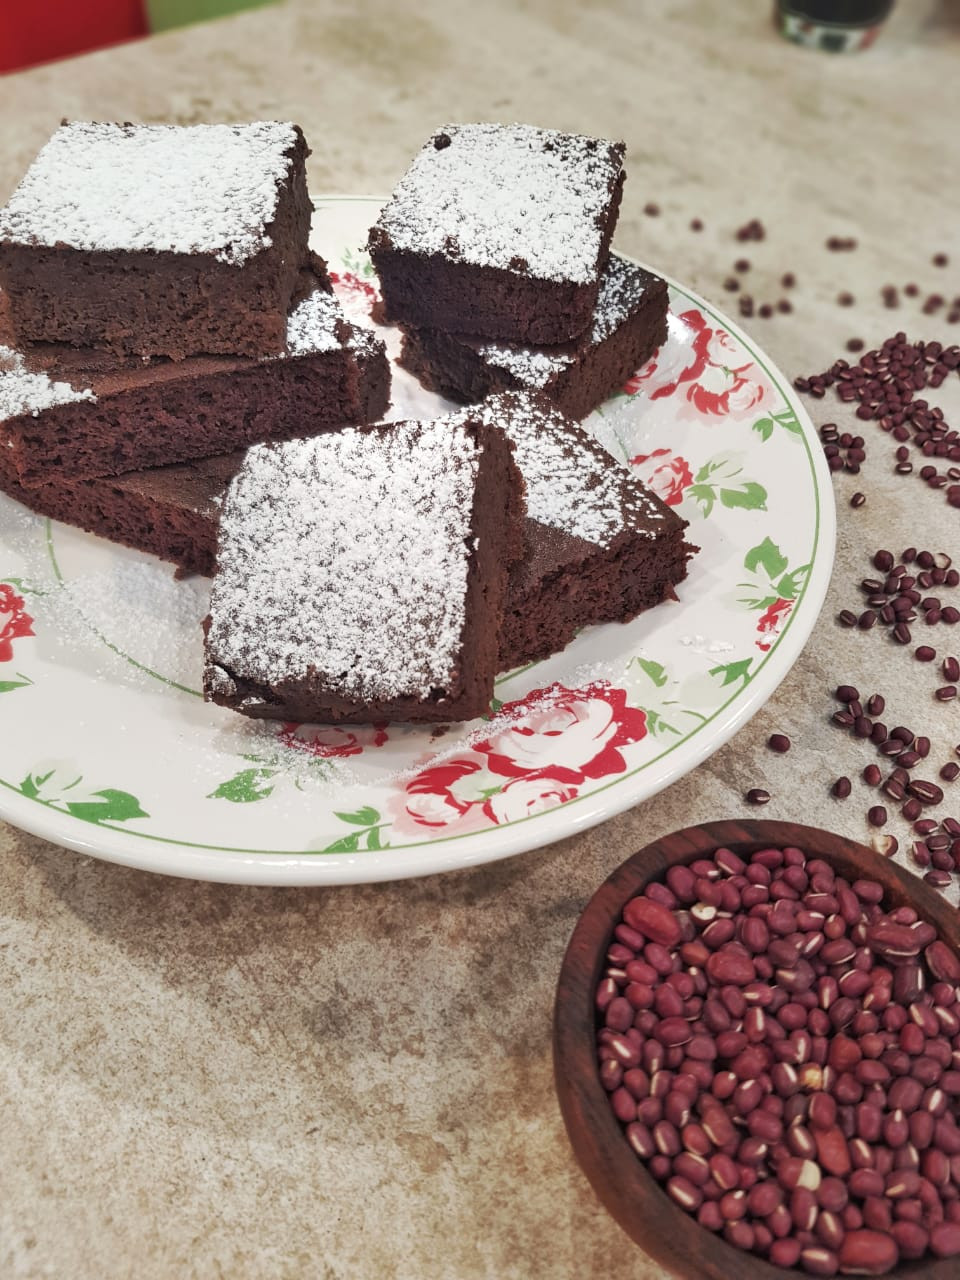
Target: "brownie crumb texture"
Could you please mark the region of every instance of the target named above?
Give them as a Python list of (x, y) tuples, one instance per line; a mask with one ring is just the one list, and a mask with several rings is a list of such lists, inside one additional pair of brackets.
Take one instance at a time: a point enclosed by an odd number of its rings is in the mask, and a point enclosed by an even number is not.
[[(660, 280), (616, 254), (611, 254), (600, 282), (598, 298), (590, 330), (584, 345), (596, 346), (611, 337), (642, 304), (651, 287), (662, 288)], [(542, 389), (559, 373), (576, 362), (581, 353), (581, 346), (573, 350), (556, 350), (501, 343), (484, 343), (477, 348), (479, 356), (490, 364), (505, 370), (520, 383), (535, 389)]]
[(343, 697), (365, 702), (431, 697), (432, 691), (446, 687), (456, 669), (462, 642), (472, 513), (480, 449), (470, 432), (444, 421), (398, 424), (388, 431), (355, 431), (251, 449), (224, 502), (208, 636), (207, 691), (229, 698), (235, 690), (234, 677), (272, 688), (289, 680), (313, 680)]
[(64, 245), (83, 251), (148, 251), (211, 255), (221, 262), (238, 266), (272, 244), (265, 229), (275, 215), (280, 187), (290, 174), (298, 134), (293, 124), (276, 122), (182, 126), (71, 122), (58, 129), (40, 152), (0, 215), (0, 239), (13, 244), (49, 246)]
[(471, 265), (496, 268), (545, 280), (588, 284), (596, 281), (606, 216), (623, 161), (622, 144), (523, 125), (465, 124), (443, 126), (419, 152), (382, 212), (373, 233), (386, 233), (394, 249), (422, 254), (436, 254)]

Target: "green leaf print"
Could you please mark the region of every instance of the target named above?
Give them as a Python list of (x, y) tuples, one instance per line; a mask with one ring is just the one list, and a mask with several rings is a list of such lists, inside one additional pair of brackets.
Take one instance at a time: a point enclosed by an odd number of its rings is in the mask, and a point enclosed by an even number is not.
[(810, 569), (809, 563), (790, 570), (788, 559), (777, 545), (768, 537), (747, 553), (744, 559), (744, 568), (754, 576), (753, 581), (738, 583), (738, 602), (751, 610), (768, 608), (779, 600), (796, 600), (801, 593)]
[(665, 668), (660, 664), (648, 659), (637, 657), (635, 660), (636, 664), (640, 667), (651, 680), (657, 688), (661, 688), (666, 685), (668, 678)]
[(0, 681), (0, 694), (20, 688), (31, 686), (34, 682), (28, 677), (17, 671), (18, 680), (8, 681)]
[(742, 462), (744, 455), (737, 452), (723, 452), (715, 456), (702, 465), (694, 477), (694, 483), (685, 490), (684, 499), (691, 499), (701, 506), (704, 518), (709, 517), (718, 500), (727, 509), (766, 510), (767, 490), (756, 481), (739, 479), (743, 473)]
[(778, 426), (793, 434), (798, 435), (802, 434), (800, 423), (794, 411), (788, 407), (782, 411), (757, 420), (751, 429), (759, 434), (763, 442), (768, 441), (773, 434), (774, 430)]
[(135, 796), (123, 790), (108, 788), (90, 792), (82, 788), (83, 776), (74, 774), (67, 766), (57, 766), (44, 773), (28, 773), (19, 786), (21, 794), (59, 812), (66, 813), (80, 820), (96, 824), (112, 822), (124, 822), (133, 819), (149, 817)]
[(274, 786), (266, 781), (276, 775), (277, 770), (259, 767), (241, 771), (217, 787), (207, 798), (223, 799), (235, 803), (248, 803), (268, 798), (272, 794)]
[(368, 850), (379, 850), (384, 847), (381, 843), (380, 836), (380, 827), (373, 826), (367, 832), (367, 837), (366, 846)]
[[(388, 827), (389, 823), (381, 823), (377, 825), (372, 825), (364, 830), (353, 831), (334, 841), (323, 848), (322, 852), (329, 853), (371, 851), (381, 850), (388, 847), (388, 843), (382, 839), (381, 832)], [(341, 813), (337, 817), (344, 817)]]
[(737, 488), (721, 488), (720, 493), (720, 500), (723, 506), (730, 508), (740, 508), (750, 510), (766, 510), (767, 492), (763, 486), (756, 482), (749, 481)]
[(355, 276), (369, 278), (375, 275), (371, 260), (368, 254), (364, 252), (358, 254), (346, 249), (342, 255), (341, 260), (343, 266)]
[(736, 661), (712, 668), (708, 673), (712, 676), (722, 676), (721, 686), (726, 687), (740, 680), (746, 685), (752, 677), (750, 671), (753, 659), (749, 658), (744, 660)]
[(798, 418), (792, 409), (788, 408), (780, 413), (774, 415), (775, 421), (781, 426), (790, 432), (796, 434), (802, 434), (802, 429)]
[(325, 847), (323, 852), (358, 852), (360, 846), (361, 832), (353, 832), (333, 842)]
[(120, 790), (106, 789), (94, 793), (90, 799), (83, 801), (68, 801), (65, 805), (66, 810), (73, 816), (92, 823), (119, 822), (150, 816), (140, 807), (138, 800), (131, 794)]
[(784, 575), (776, 585), (779, 597), (785, 599), (795, 599), (801, 592), (809, 570), (809, 566), (804, 566)]
[(703, 507), (703, 514), (705, 518), (710, 515), (715, 504), (716, 498), (714, 486), (706, 484), (695, 484), (687, 488), (686, 496), (693, 499)]
[(784, 573), (788, 567), (788, 561), (779, 548), (770, 538), (766, 537), (763, 541), (748, 552), (744, 560), (744, 567), (750, 572), (756, 572), (757, 568), (762, 568), (771, 580)]
[(336, 812), (335, 816), (345, 822), (361, 826), (368, 827), (378, 822), (380, 818), (379, 812), (372, 807), (364, 806), (354, 812)]

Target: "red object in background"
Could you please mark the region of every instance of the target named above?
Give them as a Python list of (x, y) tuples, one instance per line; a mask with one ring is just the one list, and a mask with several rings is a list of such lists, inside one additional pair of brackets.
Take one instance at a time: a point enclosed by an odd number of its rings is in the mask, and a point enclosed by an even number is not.
[(141, 0), (6, 0), (0, 7), (0, 72), (10, 71), (92, 50), (144, 35), (148, 29)]

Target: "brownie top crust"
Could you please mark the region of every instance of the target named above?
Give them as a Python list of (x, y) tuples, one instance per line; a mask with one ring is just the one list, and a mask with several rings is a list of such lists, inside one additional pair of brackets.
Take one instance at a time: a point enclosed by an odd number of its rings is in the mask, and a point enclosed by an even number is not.
[(82, 400), (96, 400), (93, 391), (88, 388), (76, 388), (68, 382), (53, 380), (44, 372), (30, 370), (21, 354), (9, 347), (0, 345), (0, 422), (26, 414), (36, 416), (41, 412), (56, 405)]
[(684, 522), (643, 486), (584, 429), (552, 407), (544, 398), (524, 392), (503, 392), (464, 412), (504, 431), (515, 446), (515, 460), (525, 482), (527, 517), (595, 546), (609, 547), (624, 530), (652, 540), (683, 527)]
[(272, 244), (266, 228), (275, 216), (280, 188), (289, 176), (302, 135), (294, 124), (278, 122), (179, 126), (73, 122), (62, 125), (40, 151), (0, 215), (0, 240), (15, 244), (50, 247), (64, 245), (82, 251), (131, 252), (149, 251), (209, 255), (236, 267)]
[(609, 337), (644, 304), (653, 290), (664, 288), (662, 280), (612, 252), (601, 277), (598, 298), (589, 333), (584, 341), (552, 350), (544, 347), (529, 347), (511, 343), (489, 343), (467, 338), (487, 363), (504, 369), (526, 386), (537, 389), (545, 387), (552, 378), (577, 360), (583, 349), (598, 345)]
[(518, 124), (448, 124), (435, 133), (415, 158), (379, 216), (371, 240), (385, 234), (393, 248), (423, 254), (438, 254), (475, 266), (492, 267), (545, 280), (589, 284), (595, 282), (606, 212), (623, 166), (624, 144)]
[(474, 425), (445, 419), (421, 423), (406, 422), (251, 448), (224, 498), (216, 575), (212, 589), (208, 649), (212, 680), (229, 697), (233, 674), (272, 686), (286, 679), (315, 679), (346, 697), (369, 701), (405, 697), (428, 698), (432, 689), (448, 685), (461, 652), (475, 491), (481, 450)]

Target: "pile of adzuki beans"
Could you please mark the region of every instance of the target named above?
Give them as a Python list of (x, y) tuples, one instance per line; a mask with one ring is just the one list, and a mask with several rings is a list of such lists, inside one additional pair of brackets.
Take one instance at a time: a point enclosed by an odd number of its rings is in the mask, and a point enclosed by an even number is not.
[(665, 883), (653, 883), (624, 907), (596, 994), (599, 1075), (630, 1145), (675, 1203), (732, 1244), (782, 1267), (799, 1267), (812, 1275), (883, 1275), (901, 1260), (960, 1255), (960, 959), (910, 907), (884, 910), (882, 885), (866, 879), (848, 883), (825, 862), (796, 848), (762, 849), (745, 860), (724, 847), (709, 857), (669, 868)]

